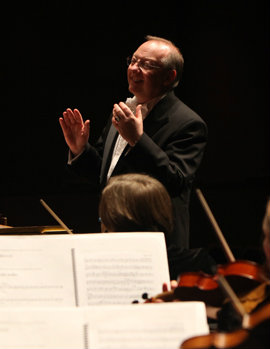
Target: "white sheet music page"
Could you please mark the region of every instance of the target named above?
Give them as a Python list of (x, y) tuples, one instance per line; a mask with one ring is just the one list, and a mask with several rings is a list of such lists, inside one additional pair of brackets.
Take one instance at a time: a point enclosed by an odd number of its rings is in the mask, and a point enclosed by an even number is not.
[(7, 349), (75, 349), (84, 349), (88, 348), (87, 341), (88, 331), (87, 326), (83, 321), (84, 316), (80, 308), (71, 307), (69, 308), (19, 308), (0, 309), (0, 347)]
[(98, 305), (86, 307), (54, 308), (40, 308), (0, 309), (0, 338), (1, 348), (24, 349), (42, 349), (71, 349), (75, 348), (81, 349), (177, 349), (185, 339), (198, 335), (209, 334), (205, 306), (203, 302), (172, 302), (170, 303), (157, 303), (122, 305)]
[(28, 306), (32, 307), (41, 306), (54, 306), (58, 307), (65, 306), (75, 306), (74, 288), (74, 284), (72, 276), (72, 260), (71, 249), (64, 245), (65, 239), (51, 239), (48, 237), (36, 235), (34, 236), (0, 236), (0, 307), (20, 307)]
[(79, 305), (104, 304), (129, 304), (135, 300), (141, 301), (142, 294), (146, 292), (150, 297), (162, 292), (162, 283), (170, 284), (166, 247), (163, 233), (111, 233), (107, 234), (94, 234), (91, 239), (91, 243), (82, 245), (75, 249), (75, 258), (77, 281), (78, 283)]
[(142, 293), (147, 292), (149, 296), (156, 295), (162, 291), (162, 283), (169, 283), (169, 273), (164, 233), (123, 233), (62, 235), (8, 236), (0, 236), (0, 307), (49, 306), (82, 306), (94, 304), (127, 304), (136, 299), (141, 300)]
[(171, 302), (169, 303), (155, 303), (107, 306), (93, 307), (91, 311), (87, 313), (88, 317), (89, 329), (88, 337), (90, 348), (97, 349), (173, 349), (179, 348), (182, 342), (187, 339), (194, 336), (208, 334), (209, 330), (206, 313), (205, 305), (201, 302)]

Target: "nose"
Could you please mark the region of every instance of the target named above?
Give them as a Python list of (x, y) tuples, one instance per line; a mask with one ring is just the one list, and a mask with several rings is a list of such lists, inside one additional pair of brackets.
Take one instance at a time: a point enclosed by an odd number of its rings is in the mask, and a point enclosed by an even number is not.
[(129, 65), (128, 69), (132, 71), (141, 71), (141, 69), (139, 63), (140, 62), (136, 62), (134, 63)]

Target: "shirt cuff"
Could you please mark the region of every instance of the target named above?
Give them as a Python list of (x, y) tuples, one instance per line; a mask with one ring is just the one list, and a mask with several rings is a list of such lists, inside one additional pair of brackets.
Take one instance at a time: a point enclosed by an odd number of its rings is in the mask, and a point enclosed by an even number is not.
[(84, 151), (84, 150), (80, 153), (77, 155), (75, 157), (69, 149), (68, 156), (68, 165), (72, 165), (72, 163), (76, 161), (82, 154)]

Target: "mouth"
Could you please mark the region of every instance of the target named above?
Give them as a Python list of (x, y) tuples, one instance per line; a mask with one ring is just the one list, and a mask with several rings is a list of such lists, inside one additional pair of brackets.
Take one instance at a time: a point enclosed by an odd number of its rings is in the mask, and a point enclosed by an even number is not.
[(144, 82), (143, 81), (143, 80), (138, 78), (132, 77), (130, 77), (130, 81), (137, 84), (138, 83)]
[(143, 82), (143, 80), (141, 76), (137, 74), (134, 74), (134, 72), (130, 72), (130, 70), (128, 76), (130, 82), (131, 82), (135, 84), (137, 84)]

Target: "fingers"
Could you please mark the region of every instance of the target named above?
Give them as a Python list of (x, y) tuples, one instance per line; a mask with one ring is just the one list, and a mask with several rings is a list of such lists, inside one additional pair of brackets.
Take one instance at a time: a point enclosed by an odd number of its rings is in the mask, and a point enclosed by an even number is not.
[(118, 104), (114, 104), (113, 113), (113, 118), (116, 123), (117, 123), (122, 119), (124, 119), (125, 115), (122, 110), (119, 106)]
[(90, 120), (87, 120), (84, 122), (81, 114), (78, 109), (70, 110), (72, 109), (68, 108), (63, 112), (63, 117), (59, 117), (59, 122), (65, 137), (70, 137), (71, 134), (76, 135), (74, 134), (79, 134), (84, 137), (89, 137), (90, 129)]
[(163, 292), (167, 292), (168, 291), (168, 287), (167, 283), (163, 283), (162, 286), (162, 290)]
[(66, 135), (68, 131), (68, 128), (63, 118), (61, 117), (60, 116), (59, 121), (60, 125), (62, 129), (63, 134)]
[(136, 111), (136, 117), (138, 118), (142, 118), (142, 111), (141, 113), (142, 106), (140, 103), (138, 106), (137, 104)]
[(81, 114), (78, 109), (74, 109), (73, 113), (74, 117), (74, 119), (77, 121), (75, 122), (82, 123), (83, 123), (83, 119)]
[(70, 126), (71, 125), (75, 124), (75, 119), (73, 111), (69, 108), (67, 109), (65, 109), (67, 110), (63, 112), (63, 116), (66, 123), (66, 124)]
[[(171, 280), (170, 283), (171, 290), (173, 290), (178, 287), (178, 282), (175, 280)], [(165, 282), (164, 284), (163, 282), (162, 287), (163, 292), (167, 292), (169, 289), (167, 284)]]
[(88, 138), (90, 134), (90, 120), (86, 120), (85, 124), (84, 125), (84, 133), (86, 136)]
[(69, 108), (67, 108), (66, 111), (63, 112), (63, 118), (67, 126), (71, 126), (77, 123), (82, 124), (83, 124), (83, 120), (81, 115), (78, 109), (75, 109), (73, 110)]
[(118, 104), (114, 104), (113, 113), (113, 117), (117, 123), (120, 119), (125, 120), (125, 119), (130, 117), (134, 117), (134, 115), (130, 109), (125, 103), (121, 102)]
[(118, 104), (114, 104), (113, 113), (113, 117), (116, 122), (119, 122), (121, 119), (124, 120), (128, 118), (136, 117), (137, 118), (142, 118), (142, 111), (141, 113), (142, 106), (141, 104), (137, 105), (135, 114), (135, 116), (131, 110), (125, 103), (121, 102)]
[(175, 280), (171, 280), (170, 285), (171, 285), (171, 289), (173, 290), (178, 287), (178, 282)]
[(118, 106), (121, 109), (125, 116), (130, 117), (128, 116), (132, 116), (134, 115), (131, 110), (124, 102), (120, 102)]
[(119, 121), (124, 118), (124, 116), (120, 107), (116, 104), (114, 104), (112, 115), (112, 122), (117, 129), (119, 125)]
[(63, 131), (67, 130), (67, 126), (65, 121), (64, 118), (60, 117), (59, 120), (60, 125), (63, 130)]
[(120, 118), (114, 110), (113, 112), (112, 121), (117, 124), (120, 120)]

